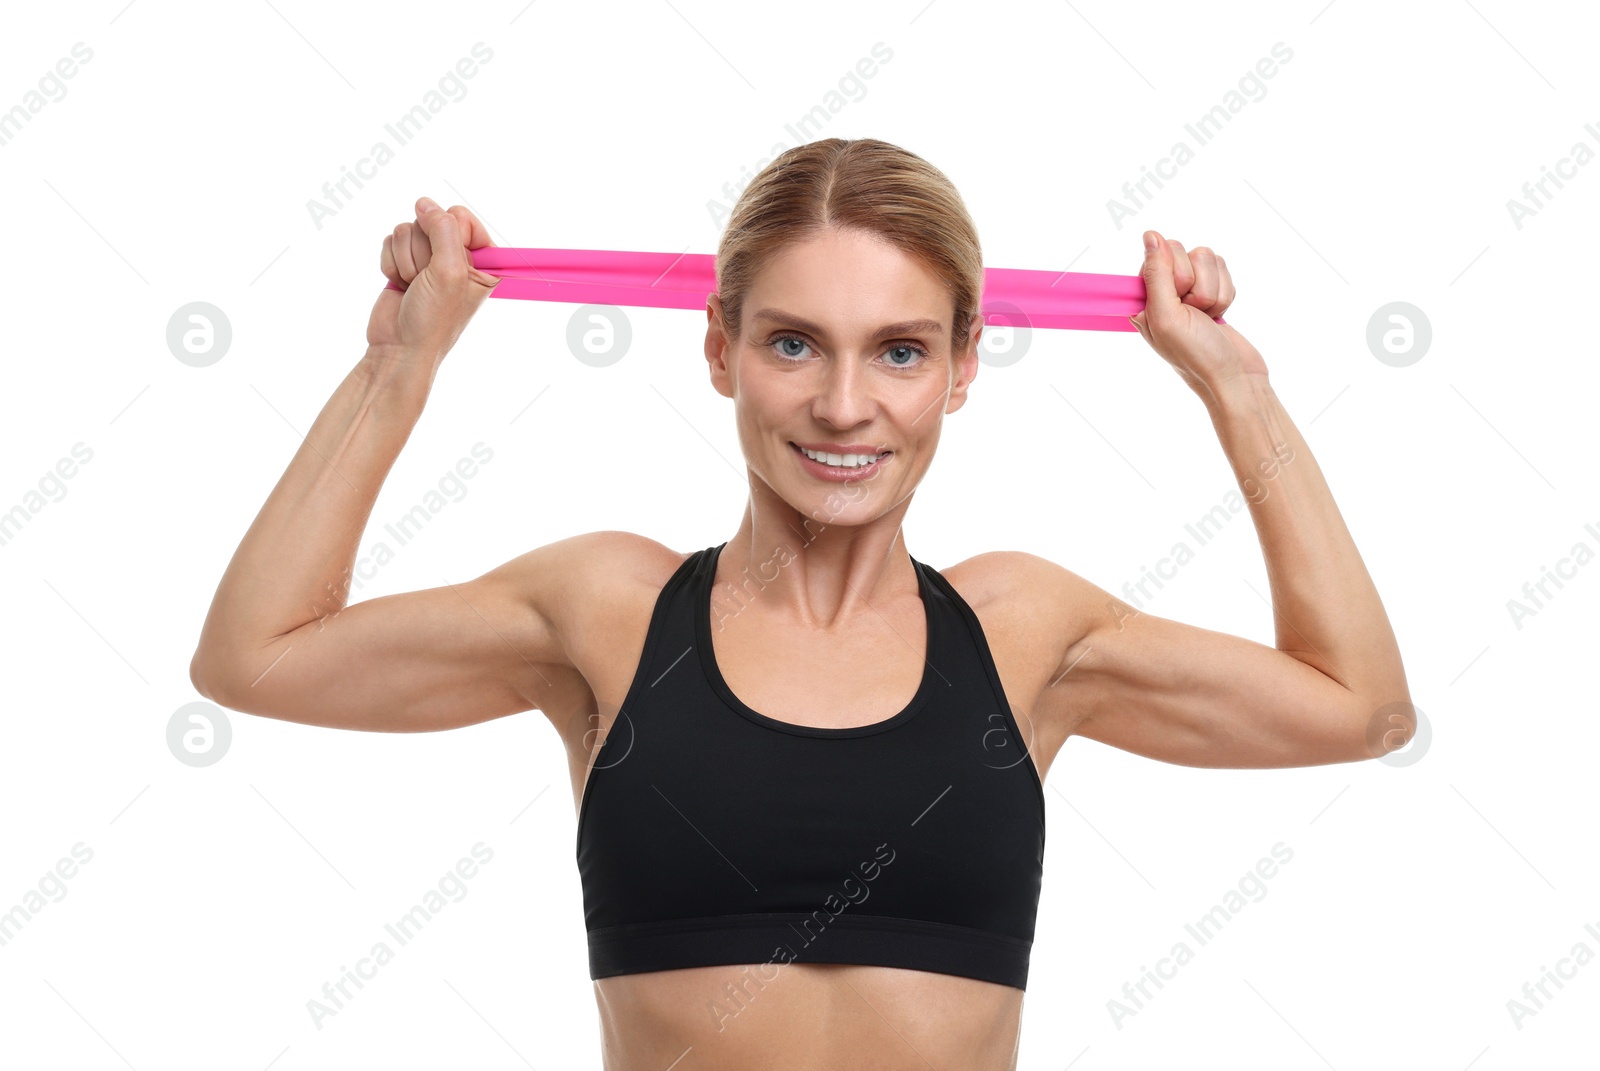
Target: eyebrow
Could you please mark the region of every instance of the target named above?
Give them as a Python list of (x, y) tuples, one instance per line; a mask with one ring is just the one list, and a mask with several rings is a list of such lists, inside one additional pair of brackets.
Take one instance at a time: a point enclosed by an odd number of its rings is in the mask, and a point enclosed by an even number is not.
[[(942, 323), (928, 319), (913, 319), (886, 325), (870, 336), (873, 341), (889, 337), (920, 334), (943, 336), (945, 329)], [(779, 325), (805, 331), (821, 338), (828, 338), (828, 332), (820, 326), (802, 318), (778, 309), (764, 308), (753, 314), (753, 319), (771, 321)]]

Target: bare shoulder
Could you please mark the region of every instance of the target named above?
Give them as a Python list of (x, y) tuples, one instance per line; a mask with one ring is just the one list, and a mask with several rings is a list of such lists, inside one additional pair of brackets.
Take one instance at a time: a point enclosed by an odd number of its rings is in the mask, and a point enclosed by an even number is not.
[(1114, 599), (1107, 592), (1067, 568), (1038, 555), (1023, 551), (1004, 550), (980, 553), (940, 571), (974, 611), (983, 630), (1014, 713), (1032, 720), (1040, 734), (1035, 760), (1045, 769), (1082, 714), (1065, 705), (1063, 690), (1052, 687), (1075, 660), (1084, 641)]
[[(472, 582), (480, 597), (471, 600), (497, 621), (495, 632), (528, 668), (522, 691), (526, 699), (559, 723), (563, 712), (582, 707), (607, 686), (618, 652), (634, 642), (648, 617), (650, 603), (686, 556), (640, 534), (607, 529), (579, 534), (545, 544), (511, 559)], [(487, 607), (502, 607), (498, 617)]]
[(1088, 629), (1104, 591), (1072, 571), (1048, 559), (1026, 551), (1004, 550), (979, 553), (940, 571), (974, 609), (999, 624), (1044, 632), (1052, 638), (1074, 640)]
[(627, 616), (638, 598), (653, 598), (687, 556), (643, 535), (619, 530), (605, 530), (579, 534), (545, 545), (506, 564), (512, 582), (527, 596), (539, 612), (564, 639), (579, 643), (597, 637), (603, 642), (611, 638), (611, 625), (618, 611)]

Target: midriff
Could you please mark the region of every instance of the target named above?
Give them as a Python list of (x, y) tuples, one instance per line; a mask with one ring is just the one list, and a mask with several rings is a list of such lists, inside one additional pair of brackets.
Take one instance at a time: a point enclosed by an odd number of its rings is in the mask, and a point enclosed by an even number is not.
[(960, 1068), (975, 1071), (1011, 1071), (1015, 1068), (1024, 991), (1013, 987), (957, 976), (893, 968), (837, 964), (768, 963), (759, 965), (702, 967), (603, 978), (592, 982), (600, 1014), (605, 1071), (749, 1071), (840, 1071), (857, 1068), (884, 1071)]

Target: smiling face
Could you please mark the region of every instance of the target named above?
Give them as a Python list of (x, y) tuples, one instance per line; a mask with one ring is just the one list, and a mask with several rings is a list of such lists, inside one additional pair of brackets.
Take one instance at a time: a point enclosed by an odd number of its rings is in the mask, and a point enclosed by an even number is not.
[(905, 500), (921, 481), (938, 443), (943, 416), (960, 408), (977, 370), (978, 317), (960, 353), (951, 351), (953, 303), (947, 288), (917, 260), (863, 231), (829, 228), (810, 240), (790, 245), (765, 265), (745, 296), (741, 337), (727, 342), (719, 297), (710, 297), (705, 351), (716, 390), (734, 400), (740, 442), (750, 471), (798, 512), (827, 524), (859, 525), (879, 517)]

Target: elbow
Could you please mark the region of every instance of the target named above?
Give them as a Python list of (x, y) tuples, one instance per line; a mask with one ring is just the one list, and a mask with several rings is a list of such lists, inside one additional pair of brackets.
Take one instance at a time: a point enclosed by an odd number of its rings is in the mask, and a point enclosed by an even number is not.
[(211, 701), (223, 706), (230, 705), (223, 697), (225, 693), (225, 683), (228, 678), (217, 658), (202, 647), (197, 649), (191, 660), (189, 671), (190, 683), (198, 694)]
[(1360, 751), (1359, 758), (1378, 760), (1392, 766), (1408, 766), (1420, 759), (1427, 749), (1430, 737), (1426, 721), (1422, 713), (1411, 701), (1408, 693), (1402, 688), (1400, 697), (1362, 704), (1361, 737), (1355, 742)]

